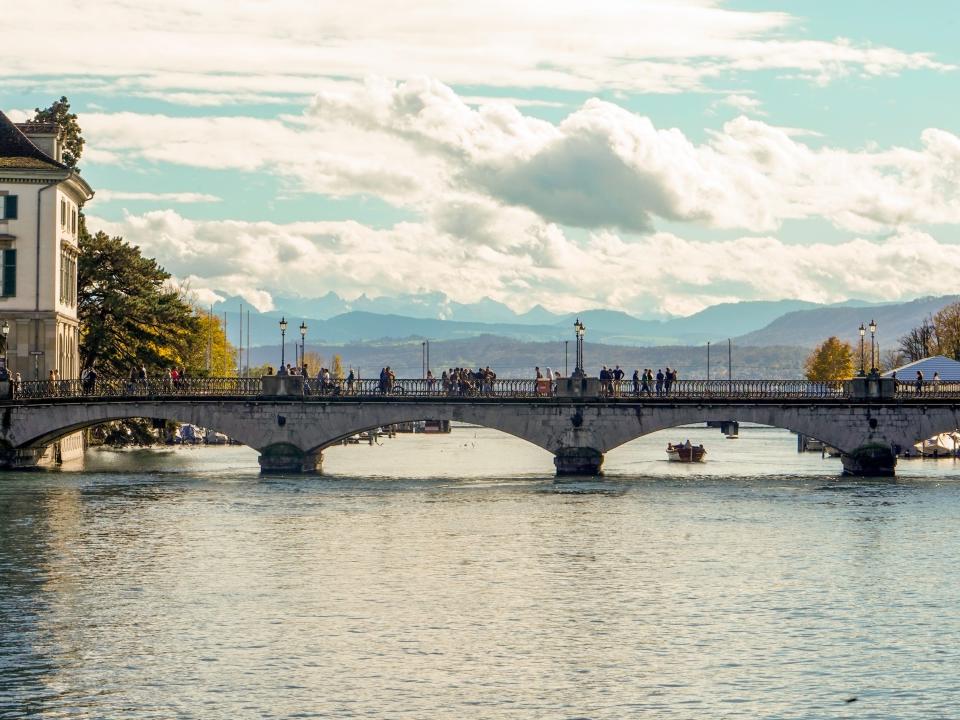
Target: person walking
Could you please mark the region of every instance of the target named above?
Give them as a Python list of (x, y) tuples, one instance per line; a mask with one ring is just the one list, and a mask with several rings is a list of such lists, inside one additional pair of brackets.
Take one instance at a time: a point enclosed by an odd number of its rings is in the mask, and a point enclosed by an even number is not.
[(915, 383), (915, 392), (918, 396), (922, 393), (923, 389), (924, 380), (922, 371), (918, 370), (917, 373)]
[(938, 394), (940, 387), (940, 378), (939, 373), (935, 370), (932, 380), (933, 390), (934, 394)]
[(639, 369), (635, 369), (632, 378), (633, 392), (634, 396), (639, 396), (640, 392), (640, 373)]
[(662, 369), (658, 369), (656, 376), (656, 393), (657, 397), (662, 396), (663, 392), (663, 386), (665, 377)]
[(651, 390), (651, 386), (653, 382), (652, 370), (648, 368), (643, 371), (642, 379), (641, 392), (645, 393), (648, 397), (652, 394)]

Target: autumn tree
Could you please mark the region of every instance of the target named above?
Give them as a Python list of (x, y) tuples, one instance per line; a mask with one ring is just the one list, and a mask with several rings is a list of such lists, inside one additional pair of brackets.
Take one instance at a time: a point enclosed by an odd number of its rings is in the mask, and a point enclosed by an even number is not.
[(334, 354), (332, 358), (332, 367), (330, 368), (330, 372), (334, 379), (339, 380), (343, 380), (345, 377), (342, 358), (340, 354)]
[(944, 307), (933, 316), (933, 324), (936, 342), (936, 353), (960, 361), (960, 303), (956, 302)]
[(193, 312), (197, 331), (188, 341), (183, 364), (187, 369), (189, 375), (200, 376), (223, 377), (233, 376), (237, 373), (236, 362), (236, 347), (227, 340), (222, 317), (198, 309)]
[(813, 381), (823, 381), (844, 380), (853, 377), (854, 371), (853, 350), (849, 343), (840, 341), (835, 335), (826, 340), (812, 352), (805, 362), (805, 374), (807, 379)]
[(68, 167), (80, 172), (77, 168), (85, 143), (76, 113), (70, 113), (70, 104), (66, 96), (63, 96), (45, 109), (36, 108), (32, 122), (57, 123), (63, 132), (61, 161)]
[(924, 319), (919, 326), (912, 329), (900, 339), (899, 348), (907, 361), (911, 362), (935, 355), (942, 355), (960, 361), (960, 303), (956, 302), (944, 307), (932, 316)]

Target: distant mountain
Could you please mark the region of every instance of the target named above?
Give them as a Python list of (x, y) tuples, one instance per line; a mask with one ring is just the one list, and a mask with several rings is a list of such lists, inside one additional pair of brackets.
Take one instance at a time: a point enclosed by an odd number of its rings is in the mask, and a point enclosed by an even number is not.
[[(926, 317), (938, 311), (947, 304), (960, 300), (960, 295), (922, 298), (904, 303), (876, 305), (867, 305), (859, 307), (841, 306), (822, 307), (788, 313), (776, 319), (764, 328), (741, 335), (734, 340), (740, 344), (759, 346), (794, 345), (810, 348), (831, 336), (835, 336), (859, 347), (859, 329), (861, 323), (867, 327), (872, 319), (876, 321), (878, 328), (876, 338), (883, 350), (892, 349), (899, 343), (899, 339), (922, 321)], [(870, 336), (866, 336), (868, 352)]]
[[(927, 298), (898, 304), (870, 304), (859, 301), (828, 306), (795, 300), (719, 304), (690, 316), (662, 320), (640, 319), (620, 311), (598, 309), (559, 315), (537, 306), (519, 316), (502, 303), (488, 299), (472, 304), (454, 303), (441, 293), (372, 300), (362, 296), (348, 304), (375, 307), (380, 311), (351, 309), (326, 315), (342, 307), (344, 301), (334, 293), (310, 300), (280, 297), (276, 301), (285, 303), (269, 313), (257, 313), (244, 302), (243, 345), (278, 344), (280, 317), (288, 319), (287, 342), (300, 341), (299, 324), (307, 324), (307, 344), (318, 342), (334, 343), (454, 340), (488, 334), (520, 341), (561, 343), (573, 339), (573, 322), (577, 317), (587, 326), (586, 342), (626, 346), (700, 345), (735, 338), (738, 344), (756, 346), (796, 346), (811, 347), (833, 333), (846, 340), (859, 340), (855, 329), (873, 315), (880, 325), (880, 338), (884, 347), (956, 297)], [(228, 336), (234, 344), (240, 343), (240, 298), (231, 298), (213, 307), (221, 318), (226, 310)], [(403, 312), (382, 312), (384, 307), (396, 305), (407, 309)]]

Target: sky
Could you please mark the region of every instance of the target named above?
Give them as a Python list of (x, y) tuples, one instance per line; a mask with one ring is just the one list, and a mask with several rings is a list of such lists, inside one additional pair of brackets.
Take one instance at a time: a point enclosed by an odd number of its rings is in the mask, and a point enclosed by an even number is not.
[(643, 0), (442, 2), (169, 0), (161, 4), (139, 0), (50, 1), (5, 7), (0, 60), (0, 108), (18, 122), (66, 94), (88, 141), (79, 167), (98, 194), (85, 210), (90, 228), (125, 237), (159, 262), (203, 302), (236, 295), (266, 312), (280, 296), (320, 297), (331, 290), (346, 298), (436, 292), (466, 304), (489, 297), (522, 312), (537, 304), (566, 313), (600, 306), (647, 317), (690, 314), (715, 303), (747, 300), (892, 301), (957, 292), (960, 251), (960, 7), (956, 2)]

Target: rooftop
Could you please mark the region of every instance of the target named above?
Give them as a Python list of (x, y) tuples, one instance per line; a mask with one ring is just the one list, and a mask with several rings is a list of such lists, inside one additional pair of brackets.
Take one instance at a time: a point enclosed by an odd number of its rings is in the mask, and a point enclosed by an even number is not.
[[(19, 127), (0, 110), (0, 169), (43, 169), (68, 170), (68, 168), (47, 155), (31, 142)], [(23, 124), (32, 130), (33, 125), (43, 129), (37, 131), (45, 131), (49, 123), (27, 123)], [(54, 133), (57, 128), (53, 127)]]

